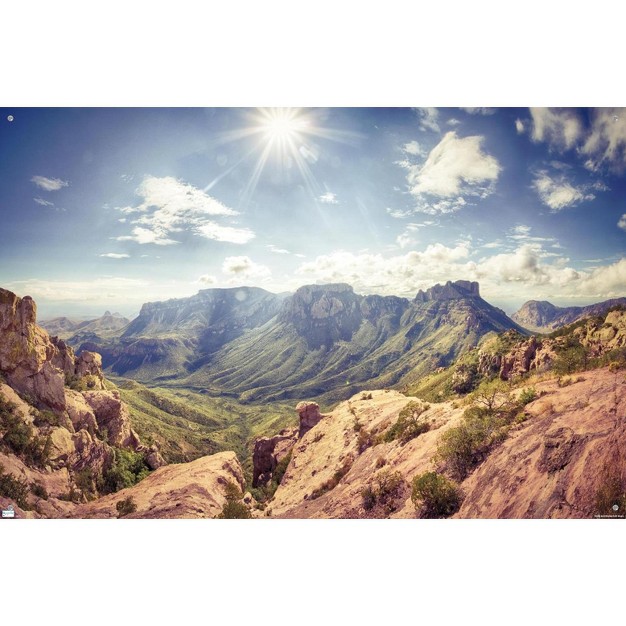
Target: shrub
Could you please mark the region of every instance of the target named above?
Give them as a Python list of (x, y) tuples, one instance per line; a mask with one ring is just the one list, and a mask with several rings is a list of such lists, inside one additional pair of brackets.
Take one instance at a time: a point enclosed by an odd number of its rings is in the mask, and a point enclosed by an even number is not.
[(29, 490), (28, 485), (24, 479), (16, 478), (11, 474), (4, 471), (4, 466), (0, 463), (0, 496), (8, 498), (14, 501), (22, 509), (28, 510), (29, 508), (26, 498)]
[(361, 400), (371, 400), (372, 398), (372, 394), (370, 391), (369, 393), (365, 392), (361, 394)]
[(225, 488), (225, 493), (226, 501), (222, 508), (222, 512), (217, 517), (220, 519), (249, 519), (252, 517), (250, 511), (241, 500), (243, 494), (237, 484), (232, 481), (227, 481)]
[(97, 486), (102, 493), (111, 493), (132, 486), (144, 478), (149, 474), (149, 468), (145, 462), (144, 456), (140, 453), (129, 450), (113, 448), (114, 455), (111, 465), (103, 474), (101, 484)]
[(123, 500), (118, 501), (116, 504), (116, 509), (118, 512), (118, 518), (121, 518), (136, 512), (137, 506), (132, 496), (129, 496)]
[(473, 394), (473, 399), (475, 403), (483, 407), (490, 412), (494, 412), (509, 409), (514, 403), (510, 391), (510, 387), (506, 382), (497, 378), (490, 381), (486, 381), (481, 384)]
[(40, 498), (44, 500), (48, 500), (49, 496), (47, 491), (44, 486), (40, 483), (35, 482), (30, 485), (30, 490), (35, 496)]
[(557, 380), (557, 385), (560, 389), (561, 388), (571, 385), (573, 382), (572, 378), (568, 376), (564, 377), (559, 376)]
[(382, 440), (388, 443), (398, 438), (404, 444), (423, 433), (429, 431), (430, 425), (427, 420), (421, 418), (422, 414), (429, 408), (429, 404), (423, 404), (417, 401), (411, 401), (400, 411), (398, 419), (383, 435)]
[(537, 393), (535, 387), (530, 387), (523, 390), (519, 396), (518, 401), (521, 406), (524, 406), (535, 400), (537, 397)]
[(272, 482), (275, 482), (277, 487), (281, 483), (288, 466), (292, 458), (292, 454), (293, 448), (277, 463), (276, 467), (272, 473)]
[(616, 361), (612, 361), (611, 363), (610, 361), (608, 368), (609, 372), (617, 372), (620, 368), (622, 365), (621, 363)]
[(310, 494), (310, 499), (315, 499), (321, 496), (331, 490), (334, 489), (344, 476), (350, 471), (353, 461), (352, 457), (347, 457), (344, 461), (343, 465), (336, 471), (331, 478), (323, 483)]
[(421, 509), (422, 515), (429, 518), (443, 518), (448, 517), (457, 511), (462, 501), (461, 493), (457, 485), (442, 475), (435, 472), (426, 472), (413, 477), (411, 499), (417, 509)]
[(33, 432), (32, 427), (24, 422), (19, 416), (8, 413), (3, 413), (1, 426), (5, 431), (2, 441), (14, 452), (18, 454), (24, 453), (30, 443)]
[(77, 487), (86, 495), (90, 496), (95, 494), (97, 476), (91, 467), (86, 467), (76, 472), (74, 479)]
[(568, 338), (567, 342), (560, 350), (557, 357), (553, 363), (553, 369), (556, 374), (570, 374), (574, 372), (586, 369), (588, 360), (588, 349), (583, 346), (576, 338)]
[(401, 473), (397, 471), (393, 473), (389, 468), (378, 473), (375, 477), (373, 481), (361, 490), (362, 501), (364, 509), (368, 511), (373, 509), (377, 505), (383, 508), (386, 513), (392, 513), (396, 508), (396, 500), (401, 495), (405, 482)]
[(373, 438), (370, 432), (365, 429), (359, 430), (357, 441), (357, 445), (358, 453), (361, 454), (368, 448), (373, 445)]
[(56, 415), (53, 411), (47, 410), (42, 410), (36, 412), (34, 420), (34, 424), (39, 427), (44, 426), (59, 426), (60, 422), (59, 416)]
[(379, 469), (385, 466), (386, 464), (387, 460), (383, 457), (379, 457), (377, 460), (375, 465), (376, 469)]

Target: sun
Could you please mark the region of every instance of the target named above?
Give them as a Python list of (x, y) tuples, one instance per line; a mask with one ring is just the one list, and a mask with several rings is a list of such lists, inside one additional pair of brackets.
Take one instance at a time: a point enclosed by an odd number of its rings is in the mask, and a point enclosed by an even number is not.
[(267, 141), (274, 143), (281, 143), (300, 140), (303, 133), (307, 133), (309, 125), (308, 119), (297, 109), (285, 108), (287, 109), (275, 108), (273, 109), (260, 109), (258, 116), (258, 128)]

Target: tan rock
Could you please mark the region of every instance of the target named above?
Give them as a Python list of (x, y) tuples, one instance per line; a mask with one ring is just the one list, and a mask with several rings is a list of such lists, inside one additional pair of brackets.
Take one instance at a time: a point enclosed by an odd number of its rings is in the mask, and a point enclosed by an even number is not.
[(268, 438), (260, 438), (255, 441), (253, 453), (253, 487), (265, 484), (271, 480), (272, 474), (277, 465), (289, 452), (298, 439), (296, 429), (291, 430), (285, 429), (275, 436)]
[(76, 452), (72, 436), (68, 430), (64, 428), (53, 428), (49, 434), (50, 447), (49, 458), (50, 464), (54, 467), (58, 467), (66, 465), (71, 456)]
[(73, 426), (76, 431), (83, 429), (87, 430), (90, 435), (94, 436), (98, 430), (98, 426), (96, 418), (92, 408), (87, 402), (81, 393), (69, 389), (65, 389), (65, 393), (67, 412)]
[(234, 452), (224, 452), (210, 456), (202, 457), (190, 463), (168, 465), (155, 471), (135, 486), (104, 497), (96, 501), (77, 506), (69, 516), (77, 518), (110, 518), (119, 516), (115, 504), (131, 496), (137, 507), (137, 511), (127, 517), (138, 518), (212, 518), (219, 515), (225, 502), (225, 487), (228, 481), (235, 482), (242, 491), (244, 487), (243, 470)]
[(102, 372), (102, 358), (100, 354), (88, 351), (82, 351), (76, 360), (75, 371), (76, 376), (80, 378), (87, 377), (87, 385), (90, 389), (101, 390), (105, 389), (104, 382), (104, 378)]
[(301, 438), (318, 423), (323, 417), (320, 413), (318, 404), (314, 402), (301, 402), (295, 407), (300, 419), (300, 424), (298, 438)]
[(115, 391), (87, 391), (82, 394), (88, 404), (94, 412), (98, 427), (103, 432), (106, 428), (108, 442), (115, 446), (124, 447), (136, 447), (137, 439), (137, 435), (131, 432), (129, 411), (127, 407), (121, 400), (119, 392)]

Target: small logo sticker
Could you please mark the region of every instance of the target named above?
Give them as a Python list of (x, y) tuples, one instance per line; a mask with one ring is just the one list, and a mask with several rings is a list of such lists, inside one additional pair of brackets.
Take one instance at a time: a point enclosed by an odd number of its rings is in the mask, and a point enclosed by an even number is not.
[(7, 508), (2, 510), (1, 515), (3, 519), (8, 518), (15, 518), (15, 513), (13, 505), (8, 505)]

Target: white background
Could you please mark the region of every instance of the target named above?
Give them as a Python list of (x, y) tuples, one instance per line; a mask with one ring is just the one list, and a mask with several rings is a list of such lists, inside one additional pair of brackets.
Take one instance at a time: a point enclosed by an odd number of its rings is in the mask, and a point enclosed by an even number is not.
[[(436, 2), (418, 4), (398, 1), (348, 3), (282, 1), (213, 3), (187, 2), (56, 2), (3, 3), (0, 21), (0, 106), (555, 106), (624, 105), (623, 20), (612, 2), (593, 2), (576, 9), (571, 3)], [(0, 522), (0, 619), (3, 624), (117, 624), (394, 624), (598, 624), (623, 620), (624, 521), (131, 521), (42, 521)]]

